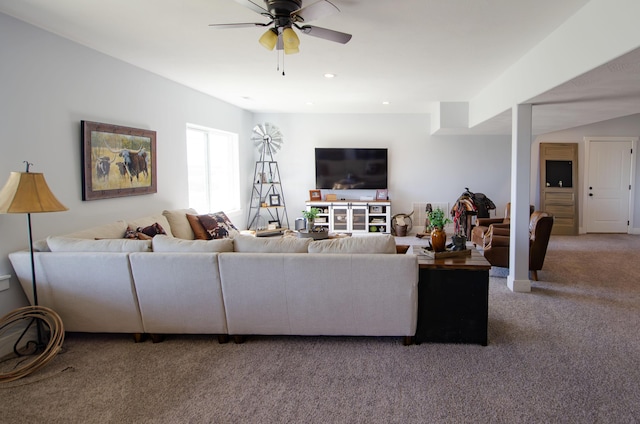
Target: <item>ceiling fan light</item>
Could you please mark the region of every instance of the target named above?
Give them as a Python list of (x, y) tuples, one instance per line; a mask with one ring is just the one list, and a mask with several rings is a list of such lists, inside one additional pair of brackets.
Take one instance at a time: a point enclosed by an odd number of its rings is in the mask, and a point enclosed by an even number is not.
[(282, 37), (285, 54), (292, 54), (299, 52), (298, 46), (299, 48), (300, 41), (297, 35), (293, 29), (288, 27), (283, 30)]
[(273, 29), (269, 29), (260, 37), (259, 42), (260, 44), (268, 50), (273, 50), (276, 44), (278, 39), (278, 35), (277, 34)]

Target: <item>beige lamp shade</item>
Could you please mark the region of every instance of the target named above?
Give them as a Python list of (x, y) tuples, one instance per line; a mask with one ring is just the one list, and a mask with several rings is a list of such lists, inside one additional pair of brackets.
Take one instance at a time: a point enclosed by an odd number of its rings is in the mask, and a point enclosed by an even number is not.
[(299, 47), (300, 41), (295, 31), (291, 28), (285, 28), (282, 34), (283, 36), (283, 43), (285, 54), (294, 54), (299, 52)]
[(33, 213), (65, 211), (69, 209), (57, 200), (49, 188), (42, 173), (20, 172), (11, 172), (9, 179), (0, 193), (0, 213)]
[(262, 46), (269, 50), (273, 50), (277, 43), (278, 37), (278, 33), (271, 29), (269, 29), (260, 37), (259, 42)]

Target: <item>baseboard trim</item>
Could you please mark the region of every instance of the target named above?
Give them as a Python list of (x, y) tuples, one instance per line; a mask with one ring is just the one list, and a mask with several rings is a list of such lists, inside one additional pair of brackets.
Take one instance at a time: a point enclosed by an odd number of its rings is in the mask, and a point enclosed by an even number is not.
[(526, 293), (531, 292), (531, 282), (529, 279), (523, 280), (515, 280), (510, 274), (507, 278), (507, 286), (511, 291), (521, 293)]
[[(5, 334), (0, 337), (0, 358), (3, 358), (9, 355), (13, 355), (13, 347), (21, 333), (23, 332), (28, 322), (24, 322), (26, 323), (19, 325), (15, 325), (14, 328), (9, 328)], [(35, 326), (32, 326), (22, 340), (35, 340), (37, 336), (35, 330)]]

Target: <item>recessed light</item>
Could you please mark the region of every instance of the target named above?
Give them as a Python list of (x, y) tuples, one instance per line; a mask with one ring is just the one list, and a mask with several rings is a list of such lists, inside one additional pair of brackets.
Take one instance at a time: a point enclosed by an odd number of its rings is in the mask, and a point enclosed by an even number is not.
[(336, 77), (336, 74), (330, 73), (325, 73), (324, 76), (325, 78), (330, 79)]
[(388, 101), (383, 101), (382, 104), (384, 105), (388, 105), (391, 103)]
[(305, 103), (307, 104), (306, 105), (310, 106), (314, 105), (314, 103), (310, 101), (309, 101)]

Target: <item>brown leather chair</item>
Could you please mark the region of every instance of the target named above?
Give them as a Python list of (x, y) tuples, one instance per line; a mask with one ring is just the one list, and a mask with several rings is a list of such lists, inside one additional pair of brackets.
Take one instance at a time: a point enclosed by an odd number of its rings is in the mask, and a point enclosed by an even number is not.
[[(484, 246), (484, 238), (491, 225), (498, 227), (507, 228), (509, 227), (510, 217), (510, 202), (506, 204), (504, 218), (477, 218), (476, 223), (471, 232), (471, 240), (474, 246)], [(534, 213), (534, 206), (530, 204), (530, 214)]]
[(477, 218), (475, 225), (472, 229), (471, 234), (471, 240), (474, 246), (483, 246), (484, 242), (483, 240), (485, 235), (489, 229), (489, 226), (493, 224), (500, 225), (504, 225), (508, 226), (510, 218), (510, 202), (506, 204), (504, 218)]
[[(537, 271), (541, 269), (543, 265), (552, 228), (554, 217), (543, 211), (535, 211), (530, 215), (529, 232), (530, 236), (529, 257), (529, 269), (532, 275), (532, 280), (538, 281)], [(490, 262), (492, 266), (504, 267), (509, 268), (509, 254), (510, 232), (509, 228), (491, 225), (485, 237), (483, 256)]]

